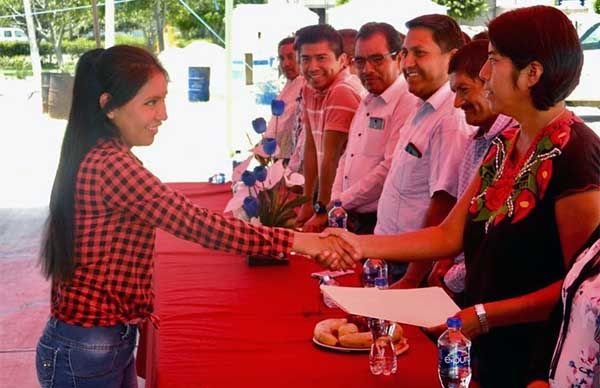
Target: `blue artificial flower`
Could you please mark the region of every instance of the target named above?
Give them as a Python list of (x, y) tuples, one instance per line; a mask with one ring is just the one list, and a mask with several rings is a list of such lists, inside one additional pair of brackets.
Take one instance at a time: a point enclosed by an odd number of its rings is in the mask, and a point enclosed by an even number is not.
[(285, 107), (285, 103), (283, 100), (273, 99), (271, 103), (271, 107), (272, 115), (275, 116), (281, 116), (284, 112)]
[(265, 132), (267, 128), (267, 125), (265, 119), (261, 117), (260, 117), (253, 120), (252, 123), (253, 128), (256, 133), (261, 134)]
[(259, 205), (258, 201), (255, 197), (249, 196), (244, 199), (242, 207), (245, 212), (249, 218), (256, 217), (258, 216), (258, 209)]
[(264, 182), (267, 178), (267, 168), (263, 166), (259, 166), (255, 167), (253, 172), (255, 177), (257, 181), (262, 182)]
[(242, 173), (241, 178), (242, 182), (247, 186), (250, 187), (254, 186), (256, 182), (256, 178), (253, 172), (247, 170)]
[(262, 141), (263, 148), (264, 152), (268, 155), (272, 155), (275, 153), (277, 144), (276, 139), (272, 138), (264, 138)]

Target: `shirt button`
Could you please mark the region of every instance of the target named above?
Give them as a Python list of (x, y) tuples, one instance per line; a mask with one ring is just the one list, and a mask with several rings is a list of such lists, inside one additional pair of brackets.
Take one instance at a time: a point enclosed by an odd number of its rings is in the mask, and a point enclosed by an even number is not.
[(366, 113), (367, 118), (369, 115), (370, 117), (370, 113)]
[(344, 179), (348, 179), (348, 176), (344, 176)]
[(354, 156), (353, 152), (350, 156), (353, 157), (354, 157)]
[(358, 137), (361, 137), (362, 135), (362, 133), (360, 133), (359, 132)]

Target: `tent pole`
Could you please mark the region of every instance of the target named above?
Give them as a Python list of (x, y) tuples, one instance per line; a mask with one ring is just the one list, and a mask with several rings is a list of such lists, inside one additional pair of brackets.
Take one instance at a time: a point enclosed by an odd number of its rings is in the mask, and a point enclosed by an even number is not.
[(232, 22), (233, 0), (225, 0), (225, 58), (226, 62), (225, 66), (226, 72), (226, 107), (225, 111), (226, 135), (226, 146), (230, 157), (232, 157), (234, 151), (232, 148), (233, 139), (232, 138), (232, 116), (233, 112), (232, 97), (233, 93), (232, 86)]

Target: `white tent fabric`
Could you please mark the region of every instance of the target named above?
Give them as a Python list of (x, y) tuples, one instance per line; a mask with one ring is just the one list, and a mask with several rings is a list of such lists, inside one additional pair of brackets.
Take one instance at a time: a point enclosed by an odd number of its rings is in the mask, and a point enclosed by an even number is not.
[(399, 31), (405, 33), (406, 31), (405, 23), (409, 20), (421, 15), (428, 14), (446, 14), (446, 7), (437, 4), (429, 0), (411, 0), (407, 1), (391, 0), (353, 0), (343, 5), (331, 8), (327, 12), (327, 22), (337, 29), (349, 28), (358, 29), (364, 24), (368, 22), (386, 22), (392, 25)]

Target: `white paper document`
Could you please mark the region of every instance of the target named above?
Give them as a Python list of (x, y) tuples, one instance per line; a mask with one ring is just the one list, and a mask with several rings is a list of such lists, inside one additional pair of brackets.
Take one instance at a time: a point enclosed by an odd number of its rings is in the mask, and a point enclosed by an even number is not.
[(342, 287), (322, 285), (321, 289), (342, 309), (348, 313), (358, 315), (389, 320), (424, 327), (430, 327), (445, 323), (447, 318), (455, 315), (460, 309), (441, 287), (436, 287), (409, 289), (404, 290), (396, 289), (381, 290), (376, 288)]

